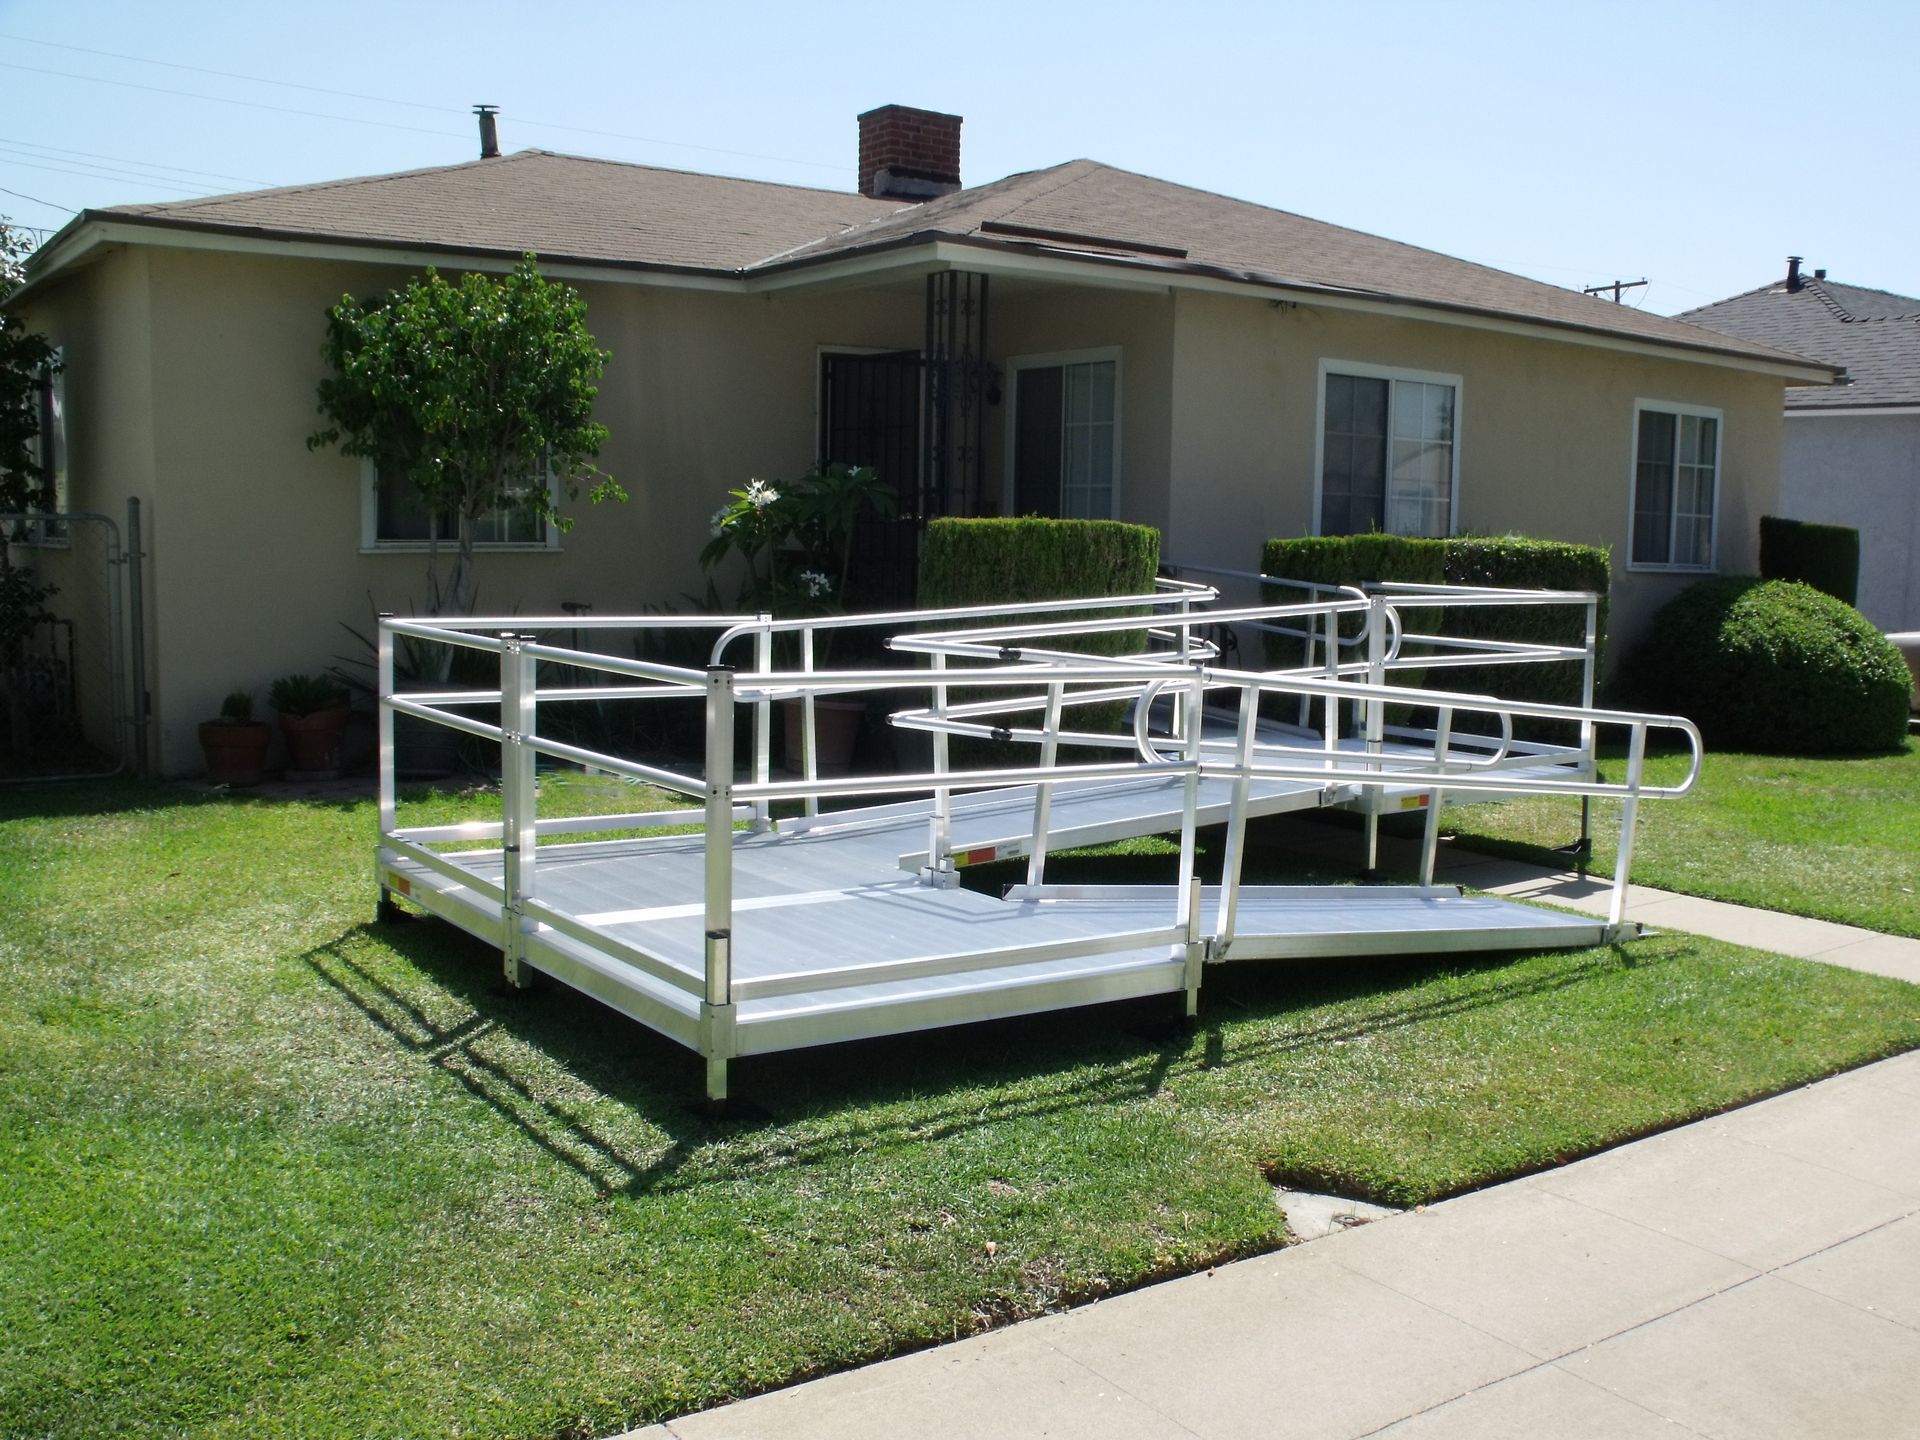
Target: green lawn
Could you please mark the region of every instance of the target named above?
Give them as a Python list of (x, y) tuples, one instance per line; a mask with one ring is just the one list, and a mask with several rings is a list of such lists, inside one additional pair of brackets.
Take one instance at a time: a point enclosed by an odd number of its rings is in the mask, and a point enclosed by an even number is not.
[[(1892, 934), (1920, 937), (1920, 741), (1910, 740), (1900, 753), (1847, 759), (1815, 759), (1709, 752), (1697, 789), (1680, 799), (1642, 802), (1632, 872), (1634, 882), (1689, 894), (1848, 923)], [(1472, 846), (1549, 860), (1540, 847), (1566, 844), (1578, 833), (1578, 802), (1561, 798), (1532, 798), (1449, 810), (1444, 825)], [(1618, 802), (1594, 802), (1594, 871), (1611, 876), (1618, 834)], [(1677, 783), (1686, 770), (1681, 756), (1650, 756), (1647, 776), (1658, 783)], [(1601, 764), (1606, 778), (1622, 778), (1625, 762), (1616, 755)]]
[[(719, 1124), (694, 1109), (701, 1077), (694, 1057), (559, 987), (508, 993), (488, 949), (432, 921), (372, 926), (370, 804), (275, 804), (126, 785), (0, 792), (0, 1234), (0, 1433), (11, 1435), (598, 1435), (1276, 1245), (1284, 1238), (1268, 1182), (1278, 1175), (1406, 1204), (1530, 1169), (1920, 1043), (1920, 989), (1675, 935), (1626, 948), (1475, 963), (1454, 959), (1252, 967), (1210, 977), (1198, 1029), (1167, 1025), (1168, 1004), (1115, 1007), (740, 1062), (734, 1080), (752, 1107)], [(420, 815), (478, 813), (486, 798), (435, 800)]]

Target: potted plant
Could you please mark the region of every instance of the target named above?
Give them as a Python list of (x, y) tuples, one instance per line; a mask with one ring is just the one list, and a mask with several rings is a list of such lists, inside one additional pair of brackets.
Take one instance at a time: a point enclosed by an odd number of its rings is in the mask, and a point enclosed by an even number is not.
[(265, 760), (272, 734), (271, 726), (254, 718), (254, 700), (249, 690), (237, 689), (224, 698), (218, 717), (200, 724), (198, 732), (206, 765), (206, 779), (209, 784), (241, 787), (259, 784), (265, 775)]
[[(772, 483), (754, 479), (745, 488), (729, 491), (730, 499), (712, 517), (709, 542), (700, 555), (702, 566), (710, 571), (736, 552), (746, 562), (738, 603), (741, 608), (787, 618), (842, 613), (856, 524), (866, 511), (888, 517), (895, 509), (895, 495), (873, 468), (833, 463), (816, 466), (795, 480)], [(814, 702), (816, 770), (822, 775), (847, 774), (866, 708), (862, 700), (817, 697)], [(797, 769), (804, 753), (804, 718), (800, 700), (783, 701), (787, 763)], [(823, 670), (835, 631), (818, 635), (813, 652), (813, 667)], [(781, 663), (798, 663), (797, 649), (789, 648)]]
[(333, 677), (323, 674), (294, 674), (275, 679), (270, 690), (270, 703), (279, 716), (282, 734), (287, 746), (290, 778), (331, 778), (338, 774), (340, 741), (349, 717), (348, 694)]

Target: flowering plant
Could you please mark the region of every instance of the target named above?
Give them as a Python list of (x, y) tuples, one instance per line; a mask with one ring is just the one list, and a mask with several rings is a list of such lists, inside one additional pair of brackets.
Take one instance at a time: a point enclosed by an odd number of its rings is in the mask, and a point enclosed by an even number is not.
[(873, 468), (834, 463), (815, 467), (795, 480), (772, 483), (753, 478), (744, 488), (728, 491), (730, 499), (711, 516), (709, 541), (700, 554), (701, 565), (710, 571), (738, 552), (746, 566), (739, 595), (740, 608), (791, 616), (832, 613), (843, 604), (856, 524), (864, 513), (890, 517), (895, 511), (895, 497)]

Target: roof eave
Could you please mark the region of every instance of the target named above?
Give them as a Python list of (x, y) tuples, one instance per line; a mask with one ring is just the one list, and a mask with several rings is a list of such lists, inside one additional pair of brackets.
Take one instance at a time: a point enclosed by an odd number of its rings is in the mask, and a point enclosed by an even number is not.
[(938, 260), (942, 249), (1000, 254), (1065, 272), (1084, 265), (1111, 271), (1117, 283), (1132, 287), (1233, 289), (1256, 293), (1279, 292), (1328, 307), (1440, 314), (1460, 322), (1522, 329), (1557, 338), (1576, 336), (1609, 348), (1674, 352), (1738, 368), (1752, 369), (1810, 385), (1832, 385), (1844, 377), (1845, 369), (1778, 351), (1770, 356), (1712, 344), (1640, 336), (1476, 306), (1310, 282), (1184, 260), (1150, 256), (1126, 256), (1087, 251), (1063, 252), (1055, 246), (933, 229), (819, 256), (801, 256), (745, 271), (753, 288), (771, 290), (806, 285), (808, 271), (832, 267), (834, 282), (842, 283), (856, 275), (867, 257), (884, 257), (887, 268), (899, 268), (899, 251), (929, 245)]

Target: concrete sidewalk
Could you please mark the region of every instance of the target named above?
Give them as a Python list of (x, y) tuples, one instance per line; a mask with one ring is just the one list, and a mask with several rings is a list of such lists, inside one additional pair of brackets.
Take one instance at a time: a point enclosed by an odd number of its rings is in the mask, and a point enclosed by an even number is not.
[(1853, 1440), (1915, 1434), (1920, 1420), (1920, 1056), (1917, 1052), (1542, 1174), (1199, 1275), (636, 1432), (653, 1440), (1073, 1437), (1396, 1437), (1400, 1440), (1673, 1436)]
[[(1859, 1440), (1920, 1432), (1920, 1051), (1541, 1174), (1181, 1280), (635, 1432), (648, 1440), (1080, 1437), (1260, 1437), (1264, 1440), (1467, 1440), (1716, 1436), (1752, 1440)], [(1630, 919), (1920, 982), (1920, 942), (1632, 886)], [(1611, 883), (1446, 847), (1439, 867), (1450, 882), (1605, 914)]]

